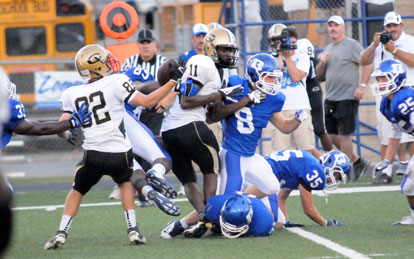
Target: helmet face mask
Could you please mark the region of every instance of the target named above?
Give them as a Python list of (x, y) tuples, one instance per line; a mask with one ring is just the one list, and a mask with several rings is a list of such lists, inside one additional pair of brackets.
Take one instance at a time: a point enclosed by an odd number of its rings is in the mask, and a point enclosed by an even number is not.
[(120, 64), (118, 60), (108, 51), (102, 47), (96, 44), (92, 44), (84, 47), (79, 50), (75, 58), (75, 66), (79, 74), (83, 77), (90, 77), (91, 79), (104, 77), (120, 71)]
[(243, 195), (239, 194), (235, 194), (226, 201), (223, 206), (220, 213), (220, 225), (223, 235), (228, 238), (236, 238), (248, 232), (250, 222), (251, 222), (253, 215), (253, 211), (251, 203), (249, 199)]
[(407, 68), (404, 64), (396, 60), (386, 60), (381, 62), (378, 68), (373, 72), (372, 77), (376, 78), (376, 83), (371, 84), (371, 90), (374, 96), (379, 96), (386, 97), (393, 93), (397, 92), (400, 88), (404, 86), (406, 81)]
[(351, 163), (348, 157), (344, 153), (334, 150), (324, 155), (320, 158), (320, 162), (325, 168), (326, 182), (325, 189), (330, 190), (335, 190), (340, 183), (346, 184), (348, 176), (351, 170)]
[(256, 86), (259, 90), (265, 94), (272, 95), (276, 95), (280, 91), (281, 87), (281, 78), (283, 77), (283, 73), (280, 71), (278, 63), (275, 58), (268, 54), (256, 54), (249, 59), (247, 63), (247, 68), (245, 76), (250, 82), (252, 85)]
[(204, 41), (204, 51), (205, 55), (209, 56), (216, 64), (226, 68), (235, 66), (238, 60), (239, 52), (235, 36), (230, 30), (223, 28), (218, 28), (211, 31), (205, 36)]

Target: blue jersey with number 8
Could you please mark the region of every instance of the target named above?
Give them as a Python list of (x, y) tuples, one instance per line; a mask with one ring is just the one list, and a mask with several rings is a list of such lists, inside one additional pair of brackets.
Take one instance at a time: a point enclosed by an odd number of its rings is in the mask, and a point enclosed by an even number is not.
[[(259, 104), (245, 106), (227, 118), (223, 120), (224, 139), (222, 147), (242, 156), (251, 156), (255, 154), (256, 149), (258, 142), (262, 135), (262, 129), (266, 127), (273, 114), (281, 111), (286, 97), (280, 92), (276, 95), (267, 95), (265, 101)], [(243, 96), (237, 96), (232, 100), (226, 99), (226, 104), (234, 103), (249, 94), (251, 91), (247, 80), (237, 76), (230, 76), (228, 87), (242, 85), (244, 88), (244, 92)]]

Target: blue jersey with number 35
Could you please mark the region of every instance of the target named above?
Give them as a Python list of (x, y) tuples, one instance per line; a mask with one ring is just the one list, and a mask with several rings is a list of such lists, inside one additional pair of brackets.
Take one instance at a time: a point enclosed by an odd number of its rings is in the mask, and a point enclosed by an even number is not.
[[(253, 212), (252, 220), (249, 225), (249, 229), (246, 235), (255, 236), (266, 236), (270, 235), (273, 231), (273, 223), (278, 220), (274, 218), (263, 202), (256, 198), (255, 196), (246, 194), (241, 194), (247, 197), (250, 201), (252, 206)], [(220, 223), (219, 219), (221, 210), (224, 204), (233, 194), (224, 194), (220, 195), (213, 196), (209, 199), (206, 205), (205, 214), (208, 219), (212, 222), (218, 224)]]
[(414, 135), (414, 128), (412, 124), (411, 126), (410, 119), (410, 115), (414, 110), (414, 89), (402, 87), (399, 91), (398, 90), (395, 94), (392, 100), (390, 100), (385, 96), (381, 101), (380, 110), (383, 115), (392, 123), (397, 125), (402, 131), (409, 134)]
[(10, 107), (11, 111), (10, 112), (10, 117), (9, 122), (3, 125), (2, 139), (1, 142), (2, 146), (1, 147), (2, 149), (9, 143), (13, 133), (14, 128), (25, 119), (26, 115), (25, 113), (23, 104), (18, 101), (13, 99), (9, 99)]
[[(256, 149), (258, 142), (262, 135), (262, 129), (266, 127), (273, 114), (282, 110), (283, 105), (285, 101), (285, 97), (283, 93), (280, 92), (276, 95), (267, 95), (265, 101), (259, 104), (245, 106), (227, 118), (223, 120), (224, 139), (222, 147), (242, 156), (251, 156), (255, 154)], [(244, 86), (244, 91), (243, 95), (234, 97), (234, 101), (226, 99), (226, 104), (234, 103), (250, 93), (251, 91), (247, 80), (235, 75), (229, 78), (228, 87), (239, 85)]]
[(275, 152), (266, 156), (265, 158), (271, 166), (274, 173), (281, 184), (282, 188), (294, 189), (298, 188), (299, 183), (304, 183), (306, 188), (312, 190), (324, 190), (326, 182), (326, 177), (324, 172), (324, 168), (314, 156), (307, 151), (293, 150), (284, 150), (286, 151)]

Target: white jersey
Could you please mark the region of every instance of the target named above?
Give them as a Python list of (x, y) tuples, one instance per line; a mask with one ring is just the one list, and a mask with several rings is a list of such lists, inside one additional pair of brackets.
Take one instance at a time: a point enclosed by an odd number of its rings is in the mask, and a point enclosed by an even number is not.
[(309, 71), (308, 78), (312, 78), (311, 79), (316, 77), (316, 71), (315, 69), (313, 60), (315, 59), (315, 52), (313, 44), (307, 39), (306, 38), (302, 38), (297, 40), (297, 50), (295, 50), (299, 53), (302, 53), (310, 57), (310, 67)]
[[(282, 110), (286, 110), (311, 109), (309, 100), (306, 89), (306, 75), (299, 81), (295, 83), (291, 77), (284, 62), (282, 69), (283, 76), (282, 81), (282, 87), (281, 92), (287, 97)], [(308, 56), (302, 53), (295, 51), (295, 54), (291, 57), (294, 64), (295, 64), (296, 68), (308, 74), (310, 64), (310, 60)]]
[[(405, 33), (406, 32), (402, 32), (402, 33), (398, 40), (395, 41), (395, 44), (396, 48), (401, 50), (405, 52), (413, 54), (414, 52), (414, 37)], [(390, 59), (395, 59), (395, 58), (390, 52), (386, 51), (382, 43), (379, 43), (378, 47), (375, 49), (374, 62), (374, 69), (376, 69), (382, 61)], [(414, 86), (414, 66), (407, 66), (407, 78), (406, 85), (413, 86)]]
[[(182, 78), (182, 82), (189, 80), (195, 81), (203, 87), (198, 91), (197, 96), (203, 96), (218, 92), (219, 89), (227, 86), (229, 76), (229, 72), (227, 68), (223, 68), (223, 74), (221, 77), (218, 71), (213, 60), (209, 57), (204, 55), (195, 55), (189, 59), (186, 65), (186, 69)], [(205, 121), (207, 108), (202, 106), (186, 109), (182, 109), (180, 103), (180, 98), (176, 98), (174, 103), (163, 123), (161, 131), (163, 132), (168, 130), (177, 128), (195, 121)]]
[(84, 150), (93, 150), (102, 152), (119, 153), (128, 151), (132, 147), (125, 135), (125, 131), (123, 125), (124, 111), (125, 113), (124, 102), (129, 102), (138, 93), (135, 89), (131, 80), (125, 74), (115, 74), (103, 78), (89, 84), (81, 85), (69, 88), (62, 93), (62, 112), (71, 112), (78, 109), (83, 102), (89, 105), (89, 111), (92, 111), (91, 122), (82, 127), (85, 139), (82, 146)]

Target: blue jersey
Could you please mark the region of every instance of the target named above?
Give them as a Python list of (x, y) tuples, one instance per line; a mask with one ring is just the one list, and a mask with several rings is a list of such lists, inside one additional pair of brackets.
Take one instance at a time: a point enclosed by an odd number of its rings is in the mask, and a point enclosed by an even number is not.
[[(246, 106), (235, 112), (234, 114), (223, 120), (223, 129), (224, 133), (223, 148), (243, 156), (250, 156), (254, 155), (259, 141), (262, 135), (262, 129), (266, 127), (270, 119), (275, 112), (281, 112), (286, 97), (280, 92), (276, 95), (267, 95), (265, 101), (259, 104)], [(226, 104), (230, 104), (236, 102), (251, 92), (248, 81), (236, 75), (230, 76), (228, 86), (242, 85), (244, 88), (244, 92), (243, 96), (238, 96), (234, 97), (234, 101), (230, 100), (226, 100)]]
[[(270, 235), (273, 231), (273, 227), (275, 220), (273, 216), (269, 211), (262, 201), (251, 195), (243, 194), (250, 200), (252, 205), (253, 213), (252, 219), (249, 225), (249, 229), (246, 235), (255, 236), (266, 236)], [(206, 205), (205, 215), (212, 223), (220, 224), (220, 220), (219, 220), (221, 209), (226, 201), (232, 196), (231, 194), (215, 195), (209, 199)]]
[(414, 128), (412, 124), (411, 126), (410, 120), (410, 116), (414, 109), (414, 89), (408, 88), (403, 87), (398, 91), (394, 95), (392, 101), (385, 97), (381, 100), (380, 110), (383, 115), (387, 118), (387, 120), (394, 124), (397, 124), (400, 129), (404, 132), (409, 134), (414, 135)]
[(308, 190), (322, 190), (325, 188), (326, 180), (326, 176), (324, 171), (324, 167), (319, 162), (313, 155), (306, 151), (294, 150), (284, 150), (286, 151), (275, 152), (266, 156), (265, 158), (271, 166), (274, 173), (281, 184), (281, 188), (298, 189), (299, 182)]
[(186, 52), (182, 54), (177, 58), (177, 62), (179, 66), (184, 67), (185, 67), (188, 60), (193, 56), (197, 55), (197, 52), (196, 52), (193, 47), (191, 50)]
[(15, 127), (24, 120), (26, 116), (23, 104), (18, 101), (13, 99), (9, 99), (10, 107), (10, 118), (8, 122), (3, 125), (3, 130), (2, 134), (1, 147), (2, 149), (9, 143), (13, 133)]
[[(130, 78), (132, 82), (138, 81), (141, 82), (153, 81), (155, 80), (153, 76), (148, 71), (141, 67), (134, 67), (122, 72)], [(125, 107), (126, 109), (130, 111), (133, 111), (136, 107), (135, 105), (127, 104), (126, 102)]]

